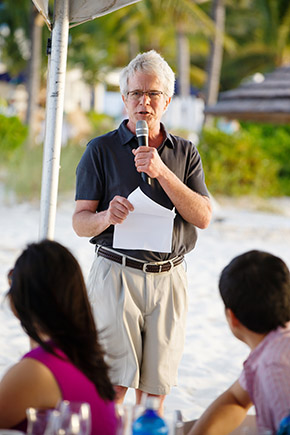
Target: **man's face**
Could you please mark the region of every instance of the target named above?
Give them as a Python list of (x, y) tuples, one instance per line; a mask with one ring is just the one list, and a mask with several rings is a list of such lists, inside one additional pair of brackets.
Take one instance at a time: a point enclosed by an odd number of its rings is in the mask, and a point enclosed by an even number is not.
[[(153, 131), (157, 129), (159, 130), (161, 118), (167, 107), (171, 99), (171, 98), (164, 94), (162, 85), (155, 75), (150, 75), (139, 72), (137, 72), (129, 79), (128, 88), (129, 94), (122, 97), (129, 117), (128, 128), (135, 133), (135, 125), (138, 120), (144, 120), (147, 122), (149, 130)], [(131, 91), (141, 91), (145, 92), (160, 91), (161, 93), (151, 98), (146, 94), (144, 94), (138, 98)]]

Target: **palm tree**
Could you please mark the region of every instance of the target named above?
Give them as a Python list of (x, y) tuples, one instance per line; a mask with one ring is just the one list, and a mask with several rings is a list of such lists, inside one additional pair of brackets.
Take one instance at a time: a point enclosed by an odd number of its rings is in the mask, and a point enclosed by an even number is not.
[[(215, 32), (214, 37), (211, 42), (210, 54), (208, 59), (207, 80), (205, 90), (205, 101), (206, 105), (214, 105), (217, 101), (220, 83), (220, 79), (223, 55), (223, 44), (225, 28), (225, 11), (224, 0), (212, 0), (212, 18), (215, 24)], [(212, 123), (211, 118), (207, 116), (204, 121), (207, 125)]]
[(42, 49), (42, 28), (45, 22), (39, 12), (31, 2), (31, 54), (29, 62), (28, 86), (28, 100), (26, 114), (26, 123), (29, 127), (28, 142), (29, 147), (34, 145), (38, 124), (37, 116), (41, 79), (41, 71)]
[(277, 66), (281, 66), (290, 62), (290, 5), (289, 0), (249, 0), (239, 4), (232, 2), (228, 4), (227, 9), (226, 31), (236, 43), (238, 49), (223, 53), (224, 57), (221, 78), (221, 89), (225, 90), (233, 88), (239, 85), (242, 79), (251, 75), (258, 71), (263, 72), (268, 72), (273, 70)]
[(1, 9), (1, 22), (5, 24), (9, 29), (7, 33), (1, 54), (8, 71), (13, 75), (25, 72), (28, 97), (28, 103), (25, 120), (29, 127), (29, 136), (28, 145), (33, 145), (37, 126), (36, 121), (37, 108), (40, 88), (42, 56), (44, 57), (44, 53), (42, 53), (42, 33), (43, 19), (31, 1), (16, 0), (12, 2), (8, 0), (2, 0)]
[(155, 49), (161, 52), (169, 63), (177, 72), (182, 95), (188, 95), (192, 71), (197, 71), (199, 76), (203, 74), (197, 66), (192, 65), (191, 58), (192, 49), (190, 40), (198, 34), (206, 41), (206, 37), (214, 32), (214, 27), (212, 22), (205, 11), (195, 2), (191, 0), (143, 0), (143, 1), (119, 10), (110, 15), (99, 18), (95, 22), (87, 23), (80, 28), (71, 29), (72, 41), (69, 51), (69, 60), (83, 65), (85, 69), (85, 77), (92, 83), (97, 80), (103, 78), (108, 67), (122, 67), (140, 51)]

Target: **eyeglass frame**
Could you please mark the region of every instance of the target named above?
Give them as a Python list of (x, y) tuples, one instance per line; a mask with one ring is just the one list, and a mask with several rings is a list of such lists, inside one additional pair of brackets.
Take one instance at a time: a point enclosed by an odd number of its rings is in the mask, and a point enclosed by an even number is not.
[[(130, 96), (132, 100), (139, 101), (145, 95), (151, 100), (156, 100), (154, 101), (158, 100), (161, 95), (166, 95), (166, 93), (162, 91), (154, 90), (144, 91), (138, 90), (134, 90), (132, 91), (128, 91), (127, 93), (127, 97), (130, 98)], [(140, 94), (134, 96), (133, 93), (135, 93)], [(154, 95), (149, 95), (152, 94)]]

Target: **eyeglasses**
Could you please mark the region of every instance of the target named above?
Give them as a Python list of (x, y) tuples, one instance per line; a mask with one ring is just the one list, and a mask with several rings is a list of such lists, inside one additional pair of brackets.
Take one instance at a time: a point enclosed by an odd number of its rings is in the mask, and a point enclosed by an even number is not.
[(127, 92), (127, 97), (132, 100), (134, 101), (138, 101), (145, 95), (149, 97), (151, 101), (156, 101), (160, 99), (161, 95), (165, 95), (165, 93), (161, 91), (154, 90), (146, 91), (136, 90), (131, 91)]

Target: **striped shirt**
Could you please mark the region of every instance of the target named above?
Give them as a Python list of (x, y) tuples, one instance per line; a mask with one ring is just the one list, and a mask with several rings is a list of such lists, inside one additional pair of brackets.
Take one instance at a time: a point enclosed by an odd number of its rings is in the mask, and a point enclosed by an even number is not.
[(266, 428), (276, 432), (282, 418), (289, 414), (290, 410), (290, 321), (285, 328), (279, 328), (270, 332), (256, 348), (252, 351), (247, 359), (244, 363), (244, 367), (239, 380), (241, 387), (246, 390), (255, 406), (257, 423), (259, 428)]

